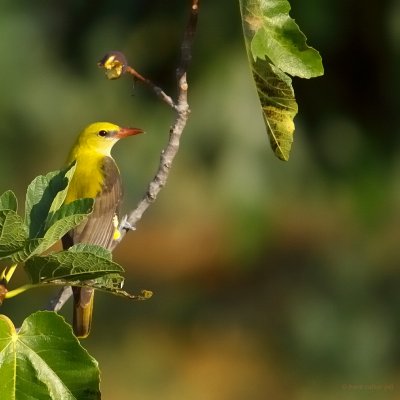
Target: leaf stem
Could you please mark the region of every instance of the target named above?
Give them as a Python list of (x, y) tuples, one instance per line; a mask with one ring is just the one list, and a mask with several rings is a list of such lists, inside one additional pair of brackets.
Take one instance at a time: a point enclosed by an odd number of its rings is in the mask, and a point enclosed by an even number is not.
[(5, 298), (11, 298), (16, 296), (28, 290), (37, 286), (38, 285), (27, 284), (20, 286), (20, 287), (7, 292), (5, 295)]
[(10, 266), (8, 271), (6, 272), (5, 277), (5, 278), (8, 283), (11, 279), (16, 269), (18, 264), (16, 263), (11, 266)]

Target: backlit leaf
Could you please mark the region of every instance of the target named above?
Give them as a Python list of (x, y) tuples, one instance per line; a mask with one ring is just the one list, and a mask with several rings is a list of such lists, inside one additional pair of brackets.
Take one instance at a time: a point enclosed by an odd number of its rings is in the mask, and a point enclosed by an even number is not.
[(282, 160), (287, 161), (289, 157), (295, 128), (293, 120), (298, 111), (298, 107), (295, 99), (290, 77), (286, 76), (272, 65), (262, 60), (257, 60), (253, 65), (253, 75), (257, 88), (263, 112), (263, 117), (266, 124), (271, 146), (276, 156)]
[(272, 61), (270, 62), (282, 71), (292, 76), (297, 76), (303, 78), (310, 78), (322, 75), (323, 71), (322, 61), (318, 52), (314, 49), (306, 44), (306, 38), (296, 23), (289, 15), (290, 5), (287, 0), (241, 0), (243, 7), (245, 29), (249, 36), (252, 36), (250, 43), (250, 51), (255, 61), (258, 58)]
[(287, 0), (239, 0), (240, 4), (245, 42), (249, 60), (263, 111), (263, 115), (272, 149), (278, 158), (285, 161), (289, 159), (295, 126), (293, 120), (298, 111), (291, 80), (287, 74), (304, 78), (309, 78), (319, 76), (323, 74), (322, 60), (318, 52), (306, 44), (306, 38), (295, 22), (289, 15), (290, 5)]
[(65, 322), (63, 318), (54, 312), (42, 311), (31, 315), (24, 321), (18, 334), (13, 324), (6, 316), (0, 314), (0, 380), (1, 384), (0, 395), (1, 399), (25, 400), (29, 399), (42, 400), (56, 399), (69, 400), (97, 400), (101, 398), (99, 387), (99, 371), (97, 363), (80, 344), (77, 338), (73, 335), (71, 327)]

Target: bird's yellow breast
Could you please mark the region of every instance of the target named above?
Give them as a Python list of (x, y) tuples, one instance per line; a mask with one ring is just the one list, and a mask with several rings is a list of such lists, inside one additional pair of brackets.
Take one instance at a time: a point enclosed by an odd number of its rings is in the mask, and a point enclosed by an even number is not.
[(86, 153), (82, 153), (73, 157), (70, 161), (76, 160), (76, 168), (73, 176), (71, 180), (65, 200), (66, 204), (81, 198), (95, 198), (101, 191), (103, 187), (104, 177), (102, 166), (104, 155), (91, 152)]

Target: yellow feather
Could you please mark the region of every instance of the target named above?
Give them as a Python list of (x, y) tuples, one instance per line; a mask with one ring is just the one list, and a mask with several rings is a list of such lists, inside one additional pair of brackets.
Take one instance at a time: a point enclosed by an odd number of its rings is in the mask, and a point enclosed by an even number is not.
[(67, 160), (67, 165), (76, 160), (76, 170), (70, 183), (66, 198), (64, 203), (68, 203), (81, 198), (95, 198), (99, 193), (103, 187), (104, 177), (101, 168), (102, 162), (105, 156), (111, 157), (110, 153), (113, 146), (118, 140), (115, 138), (107, 138), (99, 136), (98, 133), (102, 130), (108, 131), (119, 130), (119, 126), (109, 123), (103, 122), (99, 122), (90, 125), (83, 130), (72, 149)]

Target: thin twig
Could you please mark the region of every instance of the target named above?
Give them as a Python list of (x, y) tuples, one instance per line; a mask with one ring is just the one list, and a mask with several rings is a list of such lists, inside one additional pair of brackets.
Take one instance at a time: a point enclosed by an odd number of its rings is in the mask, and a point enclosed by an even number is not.
[(125, 73), (128, 73), (132, 75), (135, 79), (139, 80), (150, 87), (155, 93), (159, 98), (172, 108), (176, 109), (177, 106), (171, 97), (166, 94), (161, 88), (154, 84), (151, 80), (144, 77), (135, 70), (135, 69), (128, 65), (125, 69)]
[[(136, 207), (136, 208), (129, 212), (125, 218), (129, 227), (134, 229), (142, 217), (144, 213), (156, 199), (160, 191), (166, 184), (173, 161), (179, 149), (180, 139), (185, 128), (190, 112), (187, 98), (188, 86), (186, 77), (188, 68), (192, 57), (192, 46), (197, 26), (199, 5), (199, 0), (192, 0), (191, 10), (188, 22), (181, 45), (181, 55), (180, 64), (176, 71), (177, 86), (178, 92), (178, 99), (175, 104), (169, 96), (166, 97), (172, 101), (173, 107), (176, 111), (176, 116), (169, 133), (169, 139), (165, 148), (161, 153), (159, 166), (155, 176), (149, 184), (145, 194)], [(150, 85), (152, 89), (157, 88), (152, 82), (147, 79), (142, 77), (143, 82)], [(121, 240), (130, 228), (121, 229)], [(119, 242), (114, 242), (113, 247), (114, 249)], [(160, 96), (165, 100), (164, 96)]]

